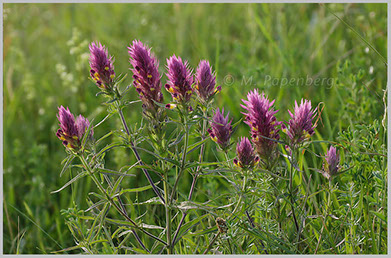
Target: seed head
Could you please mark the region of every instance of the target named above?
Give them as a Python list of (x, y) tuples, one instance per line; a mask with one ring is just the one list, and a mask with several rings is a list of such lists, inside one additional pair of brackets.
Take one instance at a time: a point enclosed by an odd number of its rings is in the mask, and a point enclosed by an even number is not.
[(227, 224), (225, 220), (219, 217), (217, 218), (216, 219), (216, 225), (220, 233), (227, 233), (228, 229), (228, 228)]

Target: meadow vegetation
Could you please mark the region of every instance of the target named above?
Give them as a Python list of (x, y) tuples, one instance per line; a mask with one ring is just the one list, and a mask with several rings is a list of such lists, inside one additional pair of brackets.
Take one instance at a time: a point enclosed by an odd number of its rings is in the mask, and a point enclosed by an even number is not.
[[(246, 254), (271, 253), (368, 254), (387, 253), (387, 84), (387, 5), (381, 4), (174, 4), (4, 4), (3, 65), (3, 160), (3, 239), (4, 253), (50, 253), (66, 249), (60, 253), (176, 253), (184, 254), (203, 253)], [(236, 145), (244, 135), (251, 140), (250, 128), (243, 120), (247, 111), (240, 106), (254, 88), (265, 93), (274, 104), (277, 120), (286, 123), (292, 118), (286, 110), (294, 111), (295, 101), (310, 100), (317, 114), (311, 122), (317, 125), (304, 147), (288, 148), (279, 141), (292, 143), (282, 127), (277, 139), (278, 166), (261, 162), (260, 173), (234, 165), (243, 160), (237, 157)], [(164, 101), (150, 102), (168, 114), (171, 120), (160, 137), (172, 138), (166, 142), (172, 152), (166, 156), (162, 142), (152, 137), (157, 127), (142, 114), (145, 109), (133, 84), (135, 69), (129, 62), (128, 48), (135, 38), (148, 45), (159, 61)], [(169, 110), (164, 104), (176, 103), (165, 87), (167, 80), (166, 60), (174, 54), (187, 61), (195, 73), (200, 60), (208, 60), (216, 74), (216, 83), (222, 87), (209, 107), (197, 99), (191, 112), (186, 105)], [(56, 135), (59, 125), (56, 115), (60, 106), (68, 107), (74, 115), (82, 114), (95, 126), (104, 119), (93, 131), (94, 140), (103, 138), (98, 145), (91, 145), (85, 159), (75, 151), (73, 166), (63, 171), (61, 162), (69, 156)], [(90, 77), (90, 42), (102, 42), (113, 57), (116, 76), (127, 74), (119, 86), (121, 98), (114, 99), (117, 93), (95, 96), (101, 90)], [(233, 129), (229, 146), (207, 133), (217, 108), (229, 114)], [(142, 172), (148, 170), (159, 188), (177, 189), (172, 207), (165, 207)], [(116, 196), (108, 203), (98, 184), (108, 187), (133, 164), (128, 176), (121, 177), (121, 200)], [(339, 156), (339, 174), (329, 181), (322, 173), (333, 155)], [(90, 173), (91, 159), (96, 153), (101, 173), (95, 178)], [(193, 182), (192, 173), (200, 172), (191, 200), (187, 198)], [(170, 173), (167, 186), (159, 173), (151, 172), (152, 167)], [(82, 172), (86, 174), (58, 193), (53, 193)], [(133, 143), (137, 144), (143, 165), (134, 154)], [(122, 201), (129, 219), (119, 211)], [(174, 246), (165, 246), (173, 237), (177, 239)], [(117, 142), (125, 142), (123, 148), (112, 148)], [(134, 228), (129, 220), (135, 221), (143, 227)], [(197, 163), (202, 148), (204, 162)], [(150, 232), (162, 241), (150, 237), (142, 230)], [(184, 145), (192, 151), (183, 156)], [(336, 147), (338, 152), (334, 154), (330, 146)], [(129, 134), (121, 117), (125, 118)], [(242, 149), (249, 148), (243, 141)], [(175, 183), (180, 172), (180, 182)], [(140, 239), (134, 237), (135, 230)]]

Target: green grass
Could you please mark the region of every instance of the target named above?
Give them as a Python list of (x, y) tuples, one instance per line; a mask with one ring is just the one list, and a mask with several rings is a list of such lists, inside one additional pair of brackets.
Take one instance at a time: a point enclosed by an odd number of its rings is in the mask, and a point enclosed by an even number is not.
[[(136, 38), (151, 46), (160, 61), (160, 72), (164, 72), (165, 59), (175, 53), (188, 61), (195, 68), (201, 59), (208, 59), (217, 71), (217, 80), (224, 90), (217, 96), (216, 105), (229, 110), (235, 122), (242, 118), (240, 103), (250, 89), (256, 88), (263, 90), (276, 102), (280, 120), (289, 119), (286, 109), (292, 109), (294, 101), (303, 98), (311, 99), (313, 103), (324, 102), (324, 110), (314, 139), (353, 142), (371, 152), (386, 153), (379, 146), (386, 144), (386, 135), (381, 125), (374, 122), (383, 120), (384, 105), (382, 100), (387, 81), (387, 70), (383, 60), (387, 53), (387, 4), (327, 4), (327, 8), (317, 4), (4, 4), (4, 66), (3, 75), (4, 117), (4, 200), (3, 239), (4, 253), (48, 253), (75, 245), (60, 210), (76, 206), (80, 209), (87, 208), (86, 197), (94, 185), (86, 178), (58, 194), (49, 194), (69, 180), (68, 174), (60, 178), (60, 162), (67, 156), (55, 134), (57, 127), (56, 111), (59, 105), (69, 106), (74, 113), (81, 113), (90, 119), (101, 120), (106, 113), (99, 97), (94, 97), (98, 90), (88, 78), (88, 44), (92, 41), (101, 41), (115, 58), (115, 69), (117, 74), (129, 72), (127, 46)], [(386, 169), (381, 159), (369, 158), (363, 170), (355, 168), (339, 184), (347, 187), (351, 181), (362, 188), (357, 197), (359, 208), (371, 200), (363, 194), (381, 197), (371, 185), (379, 186), (386, 193)], [(350, 232), (339, 232), (357, 240), (372, 229), (372, 220), (388, 214), (368, 212), (349, 213), (353, 221), (371, 221)], [(331, 78), (335, 84), (331, 87), (324, 83), (320, 85), (283, 86), (266, 81), (270, 78), (281, 78)], [(216, 189), (221, 193), (228, 193), (229, 185), (223, 179), (200, 179), (197, 199), (201, 202)], [(378, 246), (365, 242), (358, 250), (347, 236), (345, 252), (386, 253), (387, 247), (381, 237), (388, 233), (380, 230), (373, 237), (381, 239)], [(107, 167), (117, 168), (135, 161), (128, 150), (117, 150), (106, 155)], [(128, 121), (140, 122), (140, 103), (124, 111)], [(95, 135), (102, 136), (110, 128), (119, 127), (121, 122), (113, 118), (99, 128)], [(136, 178), (126, 181), (130, 188), (148, 185), (142, 174), (138, 173)], [(241, 124), (234, 137), (248, 136), (248, 126)], [(191, 183), (191, 177), (185, 176), (179, 188), (186, 191)], [(324, 153), (327, 145), (318, 144), (313, 147), (314, 153)], [(368, 135), (377, 130), (378, 143), (372, 145)], [(145, 219), (151, 221), (163, 215), (160, 209)], [(374, 167), (382, 167), (378, 178), (371, 174)], [(207, 156), (214, 159), (214, 145), (209, 146)], [(131, 195), (144, 200), (154, 195), (149, 190), (145, 196)], [(138, 100), (135, 90), (131, 90), (128, 99)], [(323, 179), (314, 174), (313, 181), (321, 183)], [(139, 207), (134, 207), (139, 215), (145, 211)], [(313, 160), (304, 166), (312, 167), (317, 161)], [(357, 156), (355, 160), (362, 163), (362, 156)], [(353, 194), (349, 189), (344, 189), (346, 195)], [(349, 126), (352, 138), (345, 132)], [(131, 75), (124, 80), (131, 84)], [(341, 214), (347, 210), (341, 206)], [(170, 98), (165, 91), (165, 100)], [(358, 155), (357, 149), (350, 150)], [(366, 128), (352, 128), (358, 125)], [(387, 203), (386, 197), (380, 202)]]

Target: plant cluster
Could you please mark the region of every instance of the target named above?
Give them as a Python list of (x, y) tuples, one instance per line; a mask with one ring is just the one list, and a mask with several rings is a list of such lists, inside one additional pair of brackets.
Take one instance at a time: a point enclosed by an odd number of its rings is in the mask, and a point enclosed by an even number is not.
[[(330, 229), (338, 219), (333, 213), (333, 202), (341, 194), (333, 183), (334, 178), (353, 167), (346, 163), (342, 164), (337, 145), (329, 145), (326, 153), (316, 154), (311, 151), (310, 144), (323, 144), (329, 141), (312, 141), (321, 114), (320, 105), (313, 107), (310, 100), (301, 99), (300, 103), (295, 101), (293, 110), (288, 112), (290, 117), (289, 121), (279, 121), (274, 103), (266, 94), (255, 89), (249, 92), (241, 105), (245, 122), (249, 127), (249, 138), (241, 136), (236, 143), (234, 138), (235, 130), (242, 120), (234, 123), (223, 107), (216, 107), (214, 100), (222, 89), (216, 82), (216, 76), (207, 60), (201, 60), (195, 70), (191, 69), (187, 61), (175, 55), (168, 58), (166, 63), (166, 83), (162, 86), (163, 77), (159, 72), (159, 62), (147, 45), (135, 39), (128, 48), (129, 60), (133, 84), (121, 90), (125, 76), (115, 74), (114, 59), (101, 43), (90, 43), (90, 77), (99, 90), (98, 95), (104, 95), (108, 114), (103, 120), (95, 124), (81, 115), (76, 118), (68, 108), (60, 107), (57, 115), (60, 125), (56, 135), (62, 142), (68, 154), (60, 176), (71, 166), (79, 168), (80, 172), (58, 191), (86, 176), (92, 179), (99, 191), (91, 193), (89, 200), (90, 207), (83, 211), (68, 210), (68, 225), (75, 239), (76, 246), (64, 250), (82, 249), (86, 253), (183, 253), (186, 248), (185, 243), (195, 237), (201, 244), (192, 251), (198, 253), (304, 253), (316, 253), (324, 238), (329, 242), (336, 241), (330, 247), (333, 253), (342, 244), (341, 239), (330, 237)], [(233, 195), (224, 206), (215, 207), (194, 201), (194, 192), (205, 186), (196, 187), (199, 177), (211, 177), (215, 175), (220, 176), (231, 185)], [(137, 161), (116, 171), (105, 166), (105, 155), (113, 149), (125, 147), (131, 151)], [(122, 110), (142, 101), (142, 115), (146, 123), (139, 127), (130, 127)], [(93, 138), (98, 126), (117, 113), (123, 128), (108, 132), (98, 139)], [(156, 206), (152, 210), (160, 214), (154, 224), (146, 224), (135, 207), (143, 204)], [(133, 189), (123, 184), (123, 178), (134, 176), (140, 169), (148, 181), (149, 185)], [(206, 144), (212, 139), (225, 159), (216, 161), (207, 160), (205, 153)], [(156, 197), (143, 203), (131, 199), (128, 194), (152, 190)], [(179, 187), (186, 173), (192, 175), (192, 184), (186, 193)], [(125, 94), (134, 87), (141, 100), (129, 102), (124, 99)], [(313, 207), (312, 199), (325, 194), (327, 200), (322, 207)], [(303, 171), (308, 158), (320, 160), (312, 171)], [(312, 172), (318, 172), (324, 176), (326, 184), (314, 182)], [(101, 148), (101, 142), (115, 134), (119, 140)], [(316, 233), (307, 226), (317, 219), (321, 219), (321, 226)], [(163, 98), (163, 87), (171, 96), (169, 102)], [(260, 209), (266, 210), (268, 217), (260, 217)], [(144, 155), (152, 157), (153, 161), (145, 162)], [(203, 226), (202, 230), (194, 231), (198, 224)], [(316, 250), (311, 247), (315, 241)], [(189, 218), (190, 213), (197, 215)], [(72, 164), (75, 159), (80, 162)]]

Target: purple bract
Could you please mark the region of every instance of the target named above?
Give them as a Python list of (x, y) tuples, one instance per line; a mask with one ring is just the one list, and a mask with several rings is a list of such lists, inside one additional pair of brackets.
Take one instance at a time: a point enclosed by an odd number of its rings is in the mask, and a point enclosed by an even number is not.
[(89, 61), (91, 70), (90, 69), (90, 73), (91, 77), (99, 88), (106, 90), (110, 90), (113, 85), (112, 85), (115, 75), (112, 57), (108, 55), (108, 52), (105, 46), (100, 43), (96, 43), (92, 42), (89, 47), (90, 53)]
[(219, 86), (215, 88), (216, 84), (216, 77), (212, 72), (211, 66), (210, 66), (209, 62), (205, 60), (201, 60), (197, 68), (195, 78), (195, 86), (196, 92), (200, 100), (204, 103), (208, 102), (215, 94), (221, 91), (221, 86)]
[(227, 150), (230, 144), (230, 140), (232, 132), (232, 128), (231, 124), (232, 120), (230, 122), (229, 119), (229, 112), (224, 118), (224, 108), (221, 113), (220, 111), (217, 107), (217, 109), (213, 116), (212, 121), (210, 124), (211, 128), (208, 129), (208, 131), (212, 140), (216, 142), (223, 150)]
[(161, 90), (161, 77), (158, 70), (159, 63), (149, 48), (140, 41), (134, 40), (131, 45), (128, 52), (130, 56), (130, 64), (134, 67), (130, 70), (133, 72), (134, 85), (143, 103), (143, 107), (147, 109), (152, 111), (156, 111), (158, 107), (155, 102), (163, 103), (163, 96)]
[(276, 142), (279, 138), (279, 125), (283, 122), (278, 122), (275, 116), (278, 110), (274, 111), (273, 106), (275, 100), (271, 101), (268, 100), (267, 96), (265, 97), (264, 93), (259, 94), (257, 89), (253, 91), (248, 93), (247, 100), (242, 100), (245, 105), (241, 105), (248, 113), (242, 113), (246, 116), (245, 123), (249, 125), (251, 129), (251, 139), (255, 146), (257, 152), (260, 157), (266, 161), (274, 158), (276, 154), (276, 150), (277, 142)]
[(301, 103), (300, 105), (295, 101), (294, 115), (288, 109), (289, 115), (290, 113), (291, 118), (288, 123), (288, 127), (283, 126), (283, 131), (287, 133), (290, 141), (290, 145), (295, 148), (296, 148), (302, 143), (306, 141), (315, 133), (314, 130), (317, 124), (313, 125), (312, 120), (314, 119), (316, 111), (316, 107), (313, 111), (311, 108), (311, 101), (301, 99)]
[(242, 137), (238, 143), (236, 148), (237, 158), (238, 159), (234, 159), (234, 164), (239, 167), (244, 168), (250, 168), (255, 166), (259, 161), (259, 157), (256, 156), (255, 153), (254, 149), (250, 141), (247, 137)]
[[(60, 129), (56, 132), (56, 136), (62, 141), (64, 146), (70, 150), (79, 151), (81, 147), (81, 140), (90, 123), (89, 123), (88, 119), (85, 118), (80, 114), (75, 121), (74, 116), (69, 110), (69, 108), (66, 109), (62, 106), (58, 108), (59, 112), (58, 111), (57, 117), (60, 123)], [(90, 136), (94, 135), (93, 134), (93, 130), (91, 128), (90, 132)]]
[(167, 60), (167, 68), (168, 72), (166, 74), (168, 78), (168, 82), (165, 86), (166, 90), (171, 93), (174, 100), (180, 103), (188, 102), (190, 99), (193, 91), (192, 87), (193, 81), (192, 71), (189, 69), (187, 61), (182, 61), (181, 57), (177, 57), (174, 55)]

